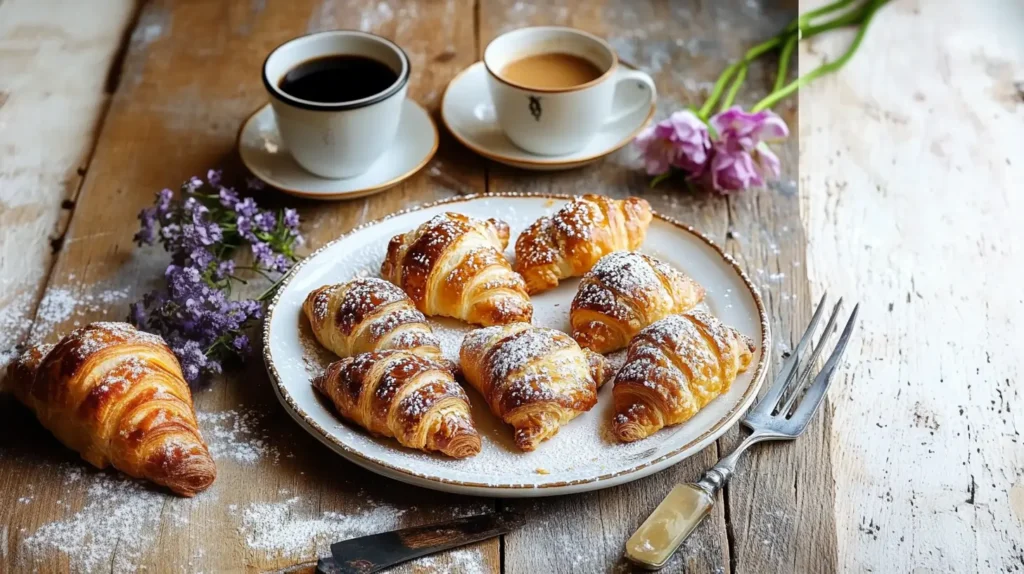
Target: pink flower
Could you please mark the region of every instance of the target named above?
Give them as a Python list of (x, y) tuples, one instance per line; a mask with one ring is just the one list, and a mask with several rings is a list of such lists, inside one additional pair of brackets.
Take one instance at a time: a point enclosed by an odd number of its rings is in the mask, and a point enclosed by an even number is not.
[(714, 157), (711, 163), (712, 183), (716, 190), (725, 193), (764, 185), (766, 177), (777, 178), (780, 173), (780, 161), (767, 145), (766, 141), (788, 137), (789, 131), (785, 123), (779, 116), (768, 110), (750, 114), (737, 107), (733, 107), (712, 117), (709, 123), (717, 132), (718, 139), (714, 141)]
[(744, 151), (730, 152), (721, 148), (716, 141), (715, 154), (711, 163), (711, 177), (713, 187), (718, 191), (725, 193), (744, 190), (756, 186), (762, 186), (764, 181), (754, 160), (752, 155)]
[(668, 118), (646, 129), (637, 136), (635, 142), (642, 154), (646, 170), (649, 175), (660, 175), (668, 172), (672, 166), (688, 172), (694, 176), (699, 175), (704, 169), (708, 161), (711, 143), (707, 126), (694, 114), (687, 110), (675, 112)]
[(769, 109), (754, 113), (747, 113), (737, 106), (729, 109), (712, 116), (709, 123), (717, 132), (718, 141), (724, 144), (731, 150), (742, 149), (748, 152), (753, 152), (760, 142), (777, 140), (787, 137), (790, 133), (783, 119)]

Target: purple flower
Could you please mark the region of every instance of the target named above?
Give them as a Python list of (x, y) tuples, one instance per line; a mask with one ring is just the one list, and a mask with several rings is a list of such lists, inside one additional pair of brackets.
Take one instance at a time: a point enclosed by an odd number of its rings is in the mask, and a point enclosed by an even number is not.
[(297, 235), (300, 223), (300, 219), (297, 210), (290, 208), (286, 208), (283, 213), (283, 218), (284, 224), (293, 234)]
[(236, 351), (243, 352), (248, 352), (250, 345), (249, 340), (247, 336), (243, 334), (240, 334), (232, 340), (232, 346)]
[(153, 207), (143, 209), (138, 216), (140, 223), (140, 229), (135, 235), (133, 239), (136, 244), (141, 245), (152, 245), (156, 238), (157, 232), (156, 228), (157, 222), (157, 210)]
[(211, 169), (203, 180), (195, 176), (184, 183), (178, 200), (168, 188), (158, 194), (153, 206), (144, 209), (139, 215), (140, 228), (135, 240), (149, 244), (158, 239), (170, 255), (171, 263), (166, 269), (164, 286), (143, 296), (142, 300), (131, 305), (128, 319), (139, 327), (162, 335), (177, 355), (187, 379), (194, 383), (204, 374), (221, 373), (224, 359), (250, 353), (250, 341), (244, 332), (263, 317), (262, 302), (253, 299), (232, 300), (229, 296), (235, 273), (234, 252), (246, 246), (251, 248), (257, 271), (285, 273), (294, 258), (294, 248), (301, 243), (299, 214), (291, 208), (278, 213), (260, 209), (252, 198), (240, 198), (235, 190), (222, 185), (222, 173)]
[(230, 276), (234, 274), (235, 269), (235, 265), (234, 261), (229, 259), (230, 260), (225, 260), (218, 263), (216, 271), (216, 275), (218, 279), (222, 279)]
[(254, 200), (250, 197), (246, 197), (241, 201), (237, 203), (234, 207), (235, 212), (244, 217), (251, 218), (257, 214), (259, 210)]
[(221, 187), (218, 194), (220, 204), (224, 207), (230, 209), (234, 209), (235, 205), (239, 202), (239, 197), (236, 191), (230, 188), (225, 188)]
[(764, 185), (764, 181), (759, 172), (751, 154), (741, 150), (731, 153), (724, 149), (720, 149), (716, 143), (715, 154), (711, 163), (711, 172), (712, 184), (715, 189), (723, 193), (745, 190), (751, 187)]
[(769, 110), (764, 110), (754, 113), (748, 113), (736, 106), (712, 116), (709, 123), (717, 131), (717, 140), (731, 150), (742, 149), (748, 152), (753, 152), (760, 142), (778, 140), (786, 137), (790, 134), (787, 125), (778, 115)]
[(157, 194), (156, 210), (161, 219), (166, 219), (171, 207), (171, 202), (173, 198), (173, 192), (169, 189), (165, 188)]
[(214, 169), (210, 169), (207, 173), (207, 181), (211, 186), (218, 187), (220, 186), (222, 175), (222, 170)]
[(253, 216), (253, 222), (260, 231), (269, 232), (275, 228), (277, 222), (276, 218), (271, 212), (261, 211)]
[(178, 346), (173, 349), (181, 364), (183, 374), (185, 379), (190, 383), (195, 383), (199, 378), (202, 371), (208, 366), (207, 357), (204, 351), (196, 341), (189, 340)]
[(187, 181), (183, 184), (182, 189), (183, 193), (194, 193), (203, 187), (204, 183), (199, 177), (193, 176)]
[(711, 143), (707, 126), (693, 113), (687, 110), (675, 112), (668, 118), (644, 130), (634, 141), (643, 156), (645, 168), (649, 175), (659, 175), (667, 172), (673, 166), (696, 176), (703, 172), (708, 160)]
[(270, 246), (265, 242), (258, 242), (252, 243), (251, 248), (254, 258), (259, 265), (266, 267), (272, 267), (274, 260), (274, 254)]
[(780, 173), (780, 163), (777, 156), (771, 151), (766, 142), (787, 137), (790, 132), (784, 121), (776, 114), (768, 110), (749, 114), (736, 106), (711, 117), (710, 124), (717, 132), (717, 138), (714, 143), (714, 157), (711, 163), (712, 184), (716, 190), (725, 193), (764, 185), (766, 177), (777, 178)]

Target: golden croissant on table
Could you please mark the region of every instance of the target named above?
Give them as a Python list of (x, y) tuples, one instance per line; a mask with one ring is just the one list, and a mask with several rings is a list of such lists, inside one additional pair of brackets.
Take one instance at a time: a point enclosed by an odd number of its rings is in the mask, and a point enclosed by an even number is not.
[(603, 256), (614, 251), (634, 250), (642, 244), (653, 216), (649, 203), (643, 199), (634, 197), (618, 200), (598, 195), (582, 195), (574, 198), (551, 216), (541, 217), (518, 237), (515, 247), (516, 261), (515, 270), (523, 276), (529, 293), (535, 294), (557, 286), (560, 280), (584, 274)]
[(85, 460), (100, 468), (110, 465), (131, 476), (150, 480), (184, 496), (192, 496), (210, 487), (216, 476), (215, 465), (198, 429), (190, 391), (175, 357), (160, 337), (139, 331), (125, 323), (97, 322), (75, 330), (53, 345), (41, 345), (31, 348), (8, 367), (7, 386), (63, 444), (80, 453)]
[(405, 350), (390, 350), (363, 354), (331, 363), (323, 374), (314, 379), (313, 386), (328, 398), (342, 417), (377, 435), (394, 438), (405, 447), (426, 451), (436, 451), (455, 458), (470, 457), (480, 452), (481, 440), (472, 420), (468, 395), (454, 379), (447, 365)]
[(417, 310), (407, 295), (394, 284), (379, 278), (361, 278), (342, 284), (325, 285), (310, 292), (302, 305), (315, 336), (322, 345), (342, 358), (354, 356), (362, 353), (395, 349), (411, 350), (422, 356), (437, 360), (442, 360), (439, 342), (423, 314)]
[(492, 325), (531, 320), (533, 311), (522, 277), (513, 271), (502, 253), (509, 241), (509, 225), (497, 219), (481, 220), (457, 213), (447, 212), (432, 218), (415, 229), (391, 239), (381, 270), (381, 276), (404, 289), (419, 310), (429, 316), (447, 316), (482, 325)]
[(637, 252), (619, 251), (604, 256), (583, 278), (571, 305), (570, 318), (573, 338), (582, 346), (599, 353), (608, 353), (625, 347), (641, 329), (669, 315), (689, 311), (704, 298), (704, 289), (689, 277), (654, 257)]
[(708, 313), (695, 311), (685, 314), (670, 315), (642, 330), (630, 343), (624, 365), (615, 376), (613, 391), (614, 409), (613, 432), (620, 440), (629, 442), (642, 439), (667, 426), (679, 424), (689, 419), (710, 402), (728, 390), (738, 374), (746, 370), (752, 361), (755, 346), (751, 340)]
[(464, 339), (460, 352), (461, 364), (466, 380), (484, 396), (492, 412), (514, 428), (514, 442), (523, 451), (532, 451), (543, 441), (555, 435), (563, 425), (594, 406), (597, 401), (597, 391), (606, 374), (606, 360), (600, 355), (581, 348), (567, 335), (553, 329), (539, 328), (523, 323), (473, 330)]

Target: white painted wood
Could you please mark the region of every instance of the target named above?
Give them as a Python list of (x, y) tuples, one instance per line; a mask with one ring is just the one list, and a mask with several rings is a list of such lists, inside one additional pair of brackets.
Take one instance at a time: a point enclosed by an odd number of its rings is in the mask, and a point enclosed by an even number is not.
[[(808, 263), (814, 290), (862, 301), (861, 328), (848, 351), (848, 364), (831, 393), (839, 562), (841, 571), (898, 572), (989, 572), (1018, 570), (1024, 565), (1024, 418), (1019, 381), (1024, 369), (1024, 301), (1021, 294), (1024, 198), (1024, 8), (1018, 0), (980, 2), (899, 0), (882, 9), (856, 58), (840, 72), (800, 92), (802, 210), (809, 236)], [(834, 58), (851, 38), (842, 34), (804, 45), (800, 65), (804, 73), (827, 56)]]
[(102, 2), (62, 2), (58, 0), (5, 0), (0, 3), (0, 368), (11, 358), (12, 348), (26, 336), (31, 318), (52, 262), (51, 239), (62, 235), (70, 210), (61, 208), (63, 201), (74, 197), (81, 179), (78, 170), (86, 165), (108, 96), (104, 89), (109, 70), (132, 14), (133, 4), (130, 0), (109, 0)]

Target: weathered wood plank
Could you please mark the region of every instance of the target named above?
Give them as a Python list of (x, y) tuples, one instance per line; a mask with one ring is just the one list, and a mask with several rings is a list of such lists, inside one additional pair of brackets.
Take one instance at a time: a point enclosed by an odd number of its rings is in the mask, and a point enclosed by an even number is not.
[[(1020, 384), (1024, 364), (1020, 352), (1024, 308), (1018, 286), (1021, 281), (1021, 184), (1024, 168), (1020, 151), (1024, 124), (1024, 13), (1014, 1), (980, 3), (899, 1), (882, 9), (857, 55), (842, 72), (816, 82), (801, 93), (801, 198), (810, 239), (809, 270), (815, 295), (826, 289), (862, 301), (860, 330), (847, 352), (847, 366), (835, 383), (831, 457), (835, 466), (839, 566), (845, 571), (902, 572), (912, 571), (1013, 572), (1024, 567), (1024, 454), (1019, 437), (1024, 428)], [(806, 70), (845, 48), (847, 37), (817, 39), (799, 56)]]
[(53, 252), (58, 249), (95, 141), (95, 134), (110, 95), (105, 91), (109, 72), (132, 16), (133, 3), (127, 0), (105, 2), (93, 7), (81, 2), (68, 5), (56, 1), (8, 0), (0, 4), (0, 127), (0, 240), (0, 373), (14, 353), (14, 349), (28, 334), (29, 327), (53, 261)]
[[(769, 8), (750, 3), (560, 2), (542, 6), (510, 1), (486, 1), (481, 4), (481, 37), (484, 43), (502, 32), (524, 25), (555, 24), (579, 27), (607, 38), (624, 60), (653, 74), (659, 87), (659, 117), (688, 105), (700, 105), (718, 74), (755, 42), (773, 34), (796, 15), (795, 3)], [(643, 195), (656, 209), (693, 225), (727, 247), (753, 276), (763, 269), (765, 297), (771, 311), (774, 331), (784, 340), (807, 307), (806, 281), (801, 269), (804, 246), (793, 179), (797, 145), (794, 137), (779, 150), (788, 170), (780, 188), (727, 199), (705, 193), (691, 194), (671, 184), (649, 191), (646, 178), (634, 170), (628, 149), (592, 166), (559, 174), (534, 174), (491, 164), (488, 189), (574, 193), (598, 192), (616, 196)], [(808, 474), (801, 484), (823, 508), (799, 508), (793, 492), (793, 459), (814, 469), (828, 462), (811, 454), (821, 450), (822, 434), (818, 426), (799, 451), (773, 452), (754, 458), (754, 471), (744, 464), (737, 482), (748, 481), (727, 491), (728, 507), (723, 503), (667, 567), (670, 571), (708, 572), (735, 571), (749, 572), (772, 571), (775, 563), (818, 567), (834, 546), (828, 476)], [(504, 559), (508, 573), (549, 571), (553, 572), (629, 570), (620, 558), (625, 540), (676, 482), (695, 480), (719, 458), (718, 444), (658, 475), (607, 491), (538, 502), (508, 503), (534, 519), (527, 527), (506, 537)], [(774, 64), (754, 66), (740, 100), (748, 104), (767, 92)], [(770, 532), (782, 515), (802, 517), (787, 531)], [(720, 442), (726, 450), (734, 444), (739, 431), (732, 431)], [(787, 121), (795, 122), (795, 105), (791, 103), (784, 109)], [(768, 281), (767, 274), (776, 277), (796, 267), (784, 282)], [(769, 538), (773, 554), (764, 555), (764, 540)]]
[[(29, 568), (44, 571), (157, 569), (163, 571), (224, 571), (277, 569), (314, 559), (331, 540), (494, 509), (491, 501), (443, 495), (384, 480), (343, 461), (301, 430), (277, 404), (258, 358), (244, 372), (232, 374), (195, 393), (197, 412), (217, 459), (219, 475), (213, 489), (191, 500), (178, 499), (108, 473), (92, 470), (59, 445), (10, 400), (2, 402), (0, 488), (20, 503), (3, 505), (0, 522), (17, 526), (1, 531), (7, 548), (0, 559), (12, 569)], [(414, 71), (410, 95), (431, 106), (454, 73), (474, 60), (476, 45), (470, 1), (391, 4), (377, 1), (264, 3), (239, 0), (234, 2), (152, 2), (143, 7), (79, 202), (33, 329), (39, 338), (53, 339), (80, 322), (124, 317), (128, 303), (157, 282), (167, 261), (158, 249), (136, 249), (131, 243), (137, 210), (151, 202), (154, 192), (221, 163), (233, 164), (236, 128), (248, 113), (266, 100), (258, 73), (266, 53), (285, 39), (324, 28), (363, 28), (395, 39), (409, 51)], [(310, 249), (359, 223), (417, 203), (483, 187), (482, 164), (458, 149), (443, 149), (433, 164), (398, 188), (366, 200), (316, 205), (267, 193), (266, 201), (301, 206)], [(498, 571), (499, 543), (494, 540), (409, 564), (398, 571)]]

